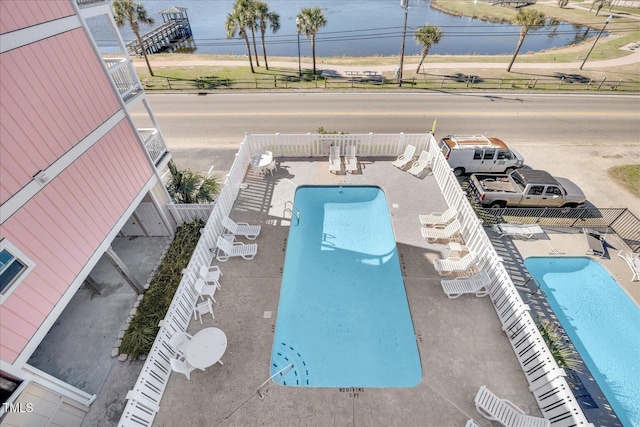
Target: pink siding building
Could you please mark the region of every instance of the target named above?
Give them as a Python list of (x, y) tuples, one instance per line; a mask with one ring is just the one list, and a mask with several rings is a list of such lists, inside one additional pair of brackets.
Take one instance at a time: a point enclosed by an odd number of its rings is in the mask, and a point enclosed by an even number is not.
[[(147, 236), (172, 235), (175, 224), (166, 210), (168, 196), (160, 179), (170, 156), (113, 20), (109, 3), (103, 0), (1, 0), (0, 6), (0, 393), (6, 387), (3, 401), (14, 400), (19, 393), (39, 394), (26, 384), (36, 384), (63, 397), (75, 410), (89, 405), (93, 396), (31, 368), (27, 361), (87, 276), (125, 225), (134, 217), (136, 233)], [(98, 17), (110, 24), (123, 58), (103, 60), (86, 21)], [(128, 111), (142, 102), (154, 128), (138, 129)], [(144, 200), (144, 215), (135, 215)], [(19, 385), (15, 391), (11, 384)]]

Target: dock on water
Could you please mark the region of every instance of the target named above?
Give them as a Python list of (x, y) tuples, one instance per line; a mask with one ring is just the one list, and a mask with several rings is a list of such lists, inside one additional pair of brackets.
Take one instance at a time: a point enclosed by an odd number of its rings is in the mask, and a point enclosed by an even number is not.
[(160, 12), (163, 18), (163, 23), (145, 34), (141, 35), (142, 43), (141, 47), (137, 40), (133, 40), (126, 45), (129, 55), (142, 55), (143, 51), (149, 54), (164, 52), (171, 52), (176, 48), (183, 45), (186, 41), (192, 37), (192, 32), (186, 8), (172, 6)]

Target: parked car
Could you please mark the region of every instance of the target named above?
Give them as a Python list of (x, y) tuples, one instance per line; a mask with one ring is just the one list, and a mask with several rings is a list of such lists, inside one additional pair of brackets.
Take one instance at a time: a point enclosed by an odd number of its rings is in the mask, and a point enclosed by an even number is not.
[(483, 135), (471, 135), (463, 136), (449, 135), (441, 139), (439, 146), (444, 156), (448, 161), (455, 174), (458, 176), (468, 173), (485, 172), (498, 172), (505, 173), (511, 170), (521, 167), (524, 163), (523, 157), (516, 151), (510, 148), (500, 139), (493, 137), (489, 138)]
[(554, 177), (545, 171), (530, 169), (519, 169), (506, 174), (472, 174), (469, 183), (469, 190), (483, 206), (496, 207), (564, 207), (573, 208), (584, 205), (586, 198), (584, 194), (578, 186), (566, 178)]

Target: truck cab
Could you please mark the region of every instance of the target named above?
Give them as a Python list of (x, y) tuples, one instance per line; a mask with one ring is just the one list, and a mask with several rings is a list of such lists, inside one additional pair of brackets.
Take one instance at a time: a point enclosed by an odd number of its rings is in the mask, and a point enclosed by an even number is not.
[(468, 173), (482, 173), (486, 172), (495, 173), (505, 173), (511, 170), (521, 167), (524, 163), (523, 157), (515, 150), (510, 148), (501, 140), (497, 138), (489, 138), (483, 135), (477, 135), (461, 136), (449, 135), (441, 139), (439, 145), (442, 152), (457, 176)]

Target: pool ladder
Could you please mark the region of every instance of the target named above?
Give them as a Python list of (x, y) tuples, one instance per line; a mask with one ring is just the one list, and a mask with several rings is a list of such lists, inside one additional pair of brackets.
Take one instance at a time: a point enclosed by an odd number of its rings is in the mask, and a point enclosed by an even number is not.
[(287, 201), (284, 206), (283, 217), (286, 218), (286, 214), (288, 211), (291, 215), (290, 219), (296, 218), (296, 225), (298, 225), (300, 220), (300, 210), (296, 207), (292, 201)]

